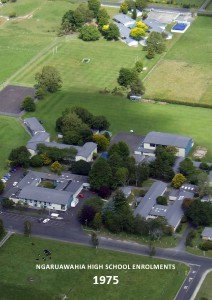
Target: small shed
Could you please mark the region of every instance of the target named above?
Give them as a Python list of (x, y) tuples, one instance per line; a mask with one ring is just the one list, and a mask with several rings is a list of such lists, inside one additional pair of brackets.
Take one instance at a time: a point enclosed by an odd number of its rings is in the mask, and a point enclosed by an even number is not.
[(212, 227), (205, 227), (201, 235), (203, 240), (205, 240), (212, 241)]
[(137, 101), (141, 100), (143, 98), (141, 96), (133, 95), (131, 95), (130, 98), (130, 100)]

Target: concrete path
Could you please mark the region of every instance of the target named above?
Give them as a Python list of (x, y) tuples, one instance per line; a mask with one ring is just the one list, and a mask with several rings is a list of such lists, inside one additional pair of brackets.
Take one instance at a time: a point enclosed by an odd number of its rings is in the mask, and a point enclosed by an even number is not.
[(2, 247), (5, 242), (9, 239), (11, 235), (15, 233), (16, 232), (8, 231), (6, 235), (0, 242), (0, 247)]
[(175, 248), (174, 249), (181, 251), (186, 251), (186, 244), (185, 246), (187, 236), (189, 232), (192, 228), (193, 227), (189, 224), (188, 224), (179, 242)]

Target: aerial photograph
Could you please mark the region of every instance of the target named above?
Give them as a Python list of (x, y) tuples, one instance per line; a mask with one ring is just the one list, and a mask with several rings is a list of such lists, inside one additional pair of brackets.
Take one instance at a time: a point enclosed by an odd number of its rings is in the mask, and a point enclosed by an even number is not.
[(0, 0), (0, 300), (212, 300), (212, 0)]

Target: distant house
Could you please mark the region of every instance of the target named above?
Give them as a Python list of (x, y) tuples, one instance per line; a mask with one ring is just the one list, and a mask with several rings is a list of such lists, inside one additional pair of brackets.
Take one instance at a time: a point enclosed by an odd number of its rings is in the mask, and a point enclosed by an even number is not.
[(29, 131), (32, 136), (36, 134), (37, 133), (46, 132), (45, 128), (43, 127), (37, 118), (33, 117), (29, 118), (24, 119), (24, 124)]
[(150, 32), (155, 31), (161, 33), (164, 31), (167, 25), (168, 24), (164, 23), (158, 21), (154, 19), (148, 18), (146, 18), (143, 22), (149, 27), (148, 30)]
[(205, 240), (212, 241), (212, 227), (205, 227), (201, 235), (203, 240)]
[(122, 24), (120, 23), (118, 23), (116, 24), (119, 29), (120, 35), (120, 39), (129, 46), (138, 46), (138, 41), (135, 40), (130, 37), (130, 29)]
[(172, 146), (176, 148), (177, 150), (176, 156), (181, 157), (186, 157), (190, 151), (194, 143), (191, 137), (187, 137), (179, 135), (167, 133), (156, 132), (152, 132), (148, 133), (134, 153), (137, 154), (149, 156), (155, 156), (155, 151), (158, 145), (159, 146)]
[(123, 13), (116, 15), (113, 17), (113, 21), (114, 20), (118, 23), (122, 24), (127, 27), (130, 27), (135, 25), (136, 21), (132, 19), (132, 18), (125, 14), (121, 14)]

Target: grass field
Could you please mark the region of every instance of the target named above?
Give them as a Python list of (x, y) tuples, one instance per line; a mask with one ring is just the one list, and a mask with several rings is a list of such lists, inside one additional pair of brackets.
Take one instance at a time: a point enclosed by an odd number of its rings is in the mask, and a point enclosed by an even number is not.
[(191, 26), (181, 37), (175, 45), (171, 48), (160, 62), (145, 79), (146, 95), (151, 98), (152, 97), (163, 99), (171, 99), (180, 101), (184, 101), (201, 103), (212, 104), (212, 59), (211, 55), (212, 47), (212, 18), (208, 17), (198, 17)]
[(196, 300), (201, 300), (206, 299), (204, 300), (208, 299), (208, 300), (212, 299), (212, 284), (211, 286), (212, 280), (212, 272), (210, 272), (206, 277), (195, 299)]
[(6, 5), (0, 6), (0, 15), (4, 16), (8, 16), (11, 12), (16, 12), (16, 16), (23, 16), (30, 13), (41, 5), (43, 1), (41, 0), (32, 0), (34, 1), (28, 0), (20, 0), (16, 2), (8, 2)]
[[(200, 7), (201, 5), (204, 1), (205, 0), (174, 0), (172, 5), (179, 6), (187, 5), (190, 4), (191, 6), (192, 8), (192, 6), (196, 7)], [(151, 0), (153, 1), (149, 1), (150, 6), (152, 3), (152, 5), (155, 4), (159, 4), (157, 5), (161, 4), (163, 5), (167, 3), (167, 1), (165, 0)], [(170, 4), (167, 4), (167, 6), (170, 6)]]
[(11, 150), (16, 147), (23, 145), (25, 145), (29, 138), (29, 136), (21, 125), (19, 120), (16, 118), (0, 116), (0, 135), (1, 139), (0, 148), (0, 176), (4, 175), (5, 169), (6, 161)]
[(54, 130), (55, 126), (55, 121), (66, 107), (77, 105), (85, 107), (95, 114), (104, 114), (110, 121), (113, 134), (120, 132), (129, 132), (132, 128), (135, 133), (145, 134), (151, 130), (155, 130), (180, 134), (193, 137), (197, 145), (198, 144), (204, 146), (208, 149), (207, 159), (211, 161), (212, 159), (212, 140), (209, 138), (212, 131), (212, 122), (209, 121), (212, 119), (212, 110), (201, 108), (192, 108), (187, 106), (154, 104), (140, 103), (134, 103), (122, 97), (106, 96), (100, 94), (94, 91), (92, 87), (84, 89), (83, 87), (79, 88), (72, 87), (69, 89), (64, 89), (56, 94), (50, 96), (37, 104), (37, 111), (31, 115), (37, 116), (44, 121), (44, 125), (47, 130), (53, 137), (57, 136)]
[[(121, 264), (168, 264), (174, 262), (160, 260), (158, 259), (115, 252), (100, 249), (96, 250), (92, 248), (33, 238), (26, 238), (22, 236), (13, 236), (0, 250), (1, 254), (0, 261), (1, 266), (0, 271), (1, 299), (8, 300), (14, 300), (14, 294), (16, 300), (26, 300), (30, 299), (37, 300), (51, 300), (62, 299), (62, 295), (68, 294), (67, 299), (80, 300), (87, 299), (92, 300), (101, 299), (103, 300), (122, 299), (126, 297), (126, 287), (127, 289), (127, 299), (137, 299), (146, 300), (151, 294), (151, 300), (159, 300), (163, 298), (167, 300), (172, 300), (180, 287), (185, 277), (185, 272), (189, 270), (185, 265), (176, 264), (176, 270), (80, 270), (36, 270), (36, 264), (86, 264)], [(119, 276), (119, 285), (93, 285), (93, 276), (114, 275)], [(37, 261), (38, 255), (43, 252), (43, 248), (51, 251), (53, 259), (43, 262), (43, 260)], [(29, 278), (33, 278), (35, 280), (30, 282)]]

